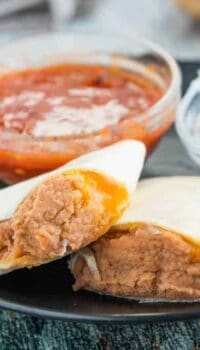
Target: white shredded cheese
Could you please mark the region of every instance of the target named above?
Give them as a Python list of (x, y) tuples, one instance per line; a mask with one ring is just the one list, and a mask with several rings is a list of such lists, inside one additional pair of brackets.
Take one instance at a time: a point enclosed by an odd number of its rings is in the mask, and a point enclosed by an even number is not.
[(38, 91), (25, 91), (18, 95), (10, 96), (3, 98), (0, 102), (0, 108), (4, 108), (9, 106), (13, 104), (13, 103), (17, 104), (21, 104), (28, 107), (31, 106), (33, 106), (39, 103), (45, 96), (44, 92)]
[(88, 97), (103, 96), (109, 96), (110, 94), (110, 93), (109, 89), (101, 88), (97, 88), (91, 87), (85, 88), (85, 87), (83, 88), (69, 89), (67, 92), (72, 96), (84, 96)]

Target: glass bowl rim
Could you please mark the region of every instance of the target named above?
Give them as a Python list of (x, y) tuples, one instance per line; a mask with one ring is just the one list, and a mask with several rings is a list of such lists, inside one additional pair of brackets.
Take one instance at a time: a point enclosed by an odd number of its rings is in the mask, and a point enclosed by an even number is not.
[[(124, 33), (117, 36), (112, 33), (95, 33), (88, 31), (81, 31), (81, 33), (75, 30), (67, 32), (65, 31), (58, 31), (43, 33), (34, 33), (30, 35), (23, 35), (20, 37), (11, 39), (5, 44), (1, 46), (1, 52), (5, 50), (10, 48), (10, 44), (18, 45), (35, 40), (40, 39), (50, 38), (69, 37), (75, 37), (81, 40), (81, 38), (90, 38), (94, 40), (95, 38), (110, 39), (125, 40), (134, 41), (141, 45), (148, 48), (155, 53), (161, 57), (168, 66), (170, 70), (171, 74), (171, 80), (167, 89), (160, 99), (149, 108), (145, 112), (134, 117), (135, 122), (152, 118), (159, 113), (159, 111), (163, 109), (166, 104), (167, 106), (173, 96), (179, 94), (181, 86), (182, 80), (181, 72), (179, 67), (175, 59), (164, 49), (157, 44), (153, 42), (148, 39)], [(44, 141), (49, 138), (43, 137), (34, 137), (31, 135), (25, 135), (14, 133), (12, 131), (11, 135), (25, 138), (29, 139), (33, 139), (40, 141)], [(77, 135), (73, 138), (76, 139), (82, 135)], [(5, 131), (0, 131), (0, 134), (5, 134)], [(1, 53), (0, 58), (1, 60)]]

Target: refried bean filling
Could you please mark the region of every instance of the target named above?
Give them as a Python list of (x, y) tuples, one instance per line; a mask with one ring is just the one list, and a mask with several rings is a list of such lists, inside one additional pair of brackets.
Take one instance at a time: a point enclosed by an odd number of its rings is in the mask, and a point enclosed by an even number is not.
[(113, 231), (105, 235), (89, 246), (90, 254), (93, 254), (93, 261), (95, 261), (95, 267), (90, 265), (84, 255), (84, 249), (77, 253), (72, 259), (71, 270), (75, 278), (74, 290), (85, 289), (107, 294), (137, 298), (152, 298), (176, 300), (180, 299), (187, 300), (200, 298), (200, 249), (198, 245), (177, 233), (151, 225), (141, 223), (130, 228)]
[[(88, 244), (97, 238), (108, 229), (113, 222), (127, 206), (127, 193), (124, 187), (117, 186), (109, 180), (102, 180), (101, 176), (95, 173), (87, 173), (75, 171), (71, 173), (57, 175), (47, 180), (36, 188), (24, 201), (15, 212), (11, 219), (0, 223), (0, 260), (15, 259), (27, 256), (37, 260), (50, 260), (54, 258), (60, 257), (71, 251), (76, 250)], [(110, 186), (111, 192), (107, 192), (106, 186)]]

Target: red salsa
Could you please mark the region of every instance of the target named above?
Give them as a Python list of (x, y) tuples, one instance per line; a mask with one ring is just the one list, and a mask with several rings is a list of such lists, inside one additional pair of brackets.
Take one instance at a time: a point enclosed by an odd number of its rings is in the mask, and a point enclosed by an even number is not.
[(16, 182), (54, 168), (85, 152), (96, 149), (125, 138), (144, 139), (145, 123), (135, 123), (135, 117), (142, 114), (160, 99), (163, 93), (160, 88), (138, 75), (115, 67), (107, 67), (92, 65), (62, 64), (62, 65), (9, 73), (0, 78), (0, 130), (1, 134), (0, 149), (0, 175), (6, 182)]

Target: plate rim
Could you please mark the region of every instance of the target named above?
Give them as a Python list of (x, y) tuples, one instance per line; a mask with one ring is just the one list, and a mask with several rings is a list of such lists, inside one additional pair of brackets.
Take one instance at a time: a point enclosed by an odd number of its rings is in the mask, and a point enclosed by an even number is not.
[[(171, 311), (149, 312), (145, 312), (138, 314), (136, 313), (119, 315), (121, 314), (106, 314), (98, 315), (100, 314), (92, 315), (87, 313), (73, 312), (52, 311), (45, 308), (25, 305), (20, 302), (14, 302), (6, 301), (0, 297), (0, 306), (1, 310), (8, 311), (17, 312), (24, 315), (33, 317), (37, 317), (50, 320), (56, 320), (72, 322), (91, 323), (107, 323), (111, 322), (116, 324), (117, 323), (132, 323), (134, 324), (148, 322), (148, 323), (174, 321), (180, 321), (196, 319), (200, 318), (200, 302), (192, 302), (187, 304), (195, 305), (199, 305), (199, 308), (197, 310), (187, 311), (182, 310), (178, 311)], [(152, 303), (152, 305), (159, 305), (164, 304), (162, 303)], [(183, 307), (186, 303), (182, 303)], [(168, 303), (164, 303), (166, 305)]]

